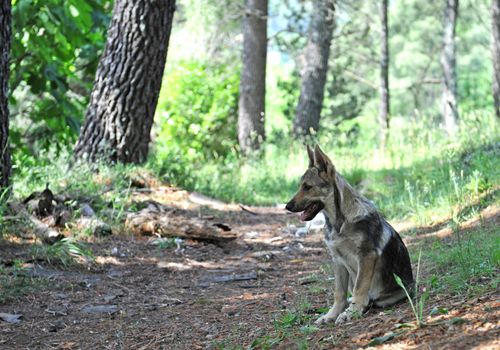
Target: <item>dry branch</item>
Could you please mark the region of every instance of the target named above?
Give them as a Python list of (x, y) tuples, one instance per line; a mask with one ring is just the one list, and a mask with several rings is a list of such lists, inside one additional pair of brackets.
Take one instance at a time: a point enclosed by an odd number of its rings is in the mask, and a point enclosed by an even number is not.
[(32, 215), (28, 213), (28, 212), (23, 205), (16, 203), (10, 205), (13, 212), (33, 225), (33, 231), (36, 236), (41, 239), (41, 241), (47, 244), (53, 244), (64, 237), (64, 235), (53, 229)]
[(155, 234), (164, 237), (175, 237), (212, 242), (226, 242), (236, 239), (237, 235), (225, 224), (209, 222), (202, 218), (194, 217), (190, 217), (174, 210), (168, 210), (156, 209), (151, 206), (135, 213), (128, 213), (125, 225), (135, 233), (146, 235), (151, 235)]

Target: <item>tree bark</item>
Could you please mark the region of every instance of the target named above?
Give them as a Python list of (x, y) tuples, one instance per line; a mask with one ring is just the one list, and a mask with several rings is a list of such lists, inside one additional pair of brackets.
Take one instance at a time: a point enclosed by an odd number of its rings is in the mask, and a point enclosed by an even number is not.
[(11, 162), (9, 146), (9, 120), (8, 97), (9, 66), (11, 39), (11, 0), (3, 0), (0, 6), (0, 199), (3, 192), (2, 189), (8, 188), (11, 168)]
[(100, 60), (86, 116), (86, 120), (75, 148), (75, 158), (90, 161), (103, 160), (126, 163), (139, 163), (146, 160), (150, 138), (150, 134), (162, 80), (175, 7), (175, 0), (116, 0), (103, 55)]
[(458, 130), (458, 122), (459, 116), (457, 106), (457, 89), (456, 66), (455, 30), (458, 13), (459, 0), (446, 0), (446, 4), (444, 12), (444, 27), (442, 49), (441, 63), (443, 72), (443, 91), (442, 96), (443, 120), (445, 129), (450, 136), (456, 134)]
[(492, 52), (493, 74), (493, 89), (494, 107), (497, 118), (500, 118), (500, 0), (492, 0), (491, 14), (492, 28)]
[(388, 19), (387, 15), (388, 7), (388, 0), (382, 0), (380, 4), (381, 30), (381, 47), (380, 70), (380, 101), (379, 122), (380, 126), (381, 148), (385, 150), (389, 132), (390, 110), (390, 101), (389, 78), (389, 57), (388, 34)]
[(243, 153), (247, 153), (252, 150), (258, 149), (265, 138), (265, 92), (266, 70), (267, 42), (267, 24), (268, 4), (268, 0), (245, 0), (245, 15), (243, 23), (243, 43), (242, 66), (240, 81), (239, 112), (238, 121), (238, 137), (240, 148)]
[(324, 95), (324, 88), (326, 81), (328, 66), (328, 61), (333, 30), (335, 24), (334, 20), (335, 0), (315, 0), (313, 3), (313, 10), (308, 32), (308, 39), (304, 56), (304, 64), (301, 70), (301, 90), (295, 118), (293, 125), (293, 132), (296, 137), (302, 137), (319, 130), (319, 125)]

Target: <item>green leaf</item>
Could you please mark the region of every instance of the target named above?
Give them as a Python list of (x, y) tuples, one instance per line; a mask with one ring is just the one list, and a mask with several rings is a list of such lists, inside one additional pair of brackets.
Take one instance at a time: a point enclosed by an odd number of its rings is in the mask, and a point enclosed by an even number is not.
[(450, 325), (461, 324), (463, 324), (467, 322), (468, 321), (464, 319), (459, 317), (455, 317), (447, 321), (446, 323)]
[(448, 313), (448, 309), (447, 308), (439, 307), (433, 307), (430, 312), (430, 315), (442, 314), (446, 314)]
[(390, 340), (391, 340), (400, 334), (401, 333), (390, 332), (392, 333), (387, 334), (383, 336), (377, 337), (372, 339), (368, 345), (373, 346), (381, 345), (382, 344)]
[(320, 329), (318, 327), (311, 325), (306, 325), (300, 328), (301, 333), (306, 334), (311, 334), (316, 332)]
[(405, 328), (414, 328), (415, 326), (413, 324), (409, 323), (397, 323), (395, 326), (396, 329)]

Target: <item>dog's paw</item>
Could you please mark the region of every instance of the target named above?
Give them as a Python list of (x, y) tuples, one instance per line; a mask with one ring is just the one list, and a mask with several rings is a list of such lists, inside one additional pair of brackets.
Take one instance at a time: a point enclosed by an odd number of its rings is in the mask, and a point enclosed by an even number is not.
[(352, 317), (351, 313), (347, 310), (343, 312), (337, 317), (337, 318), (335, 322), (336, 325), (339, 325), (350, 321)]
[(362, 313), (356, 308), (352, 306), (352, 303), (351, 306), (348, 308), (338, 316), (335, 322), (336, 325), (339, 325), (361, 317)]
[(316, 326), (317, 325), (326, 324), (334, 320), (335, 318), (329, 313), (326, 314), (320, 317), (314, 322)]

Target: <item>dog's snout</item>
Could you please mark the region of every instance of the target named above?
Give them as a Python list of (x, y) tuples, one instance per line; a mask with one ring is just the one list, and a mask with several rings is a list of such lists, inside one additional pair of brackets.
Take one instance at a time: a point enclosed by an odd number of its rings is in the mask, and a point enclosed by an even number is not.
[(287, 203), (285, 207), (288, 211), (293, 211), (293, 209), (295, 205), (296, 204), (292, 201), (291, 201)]

